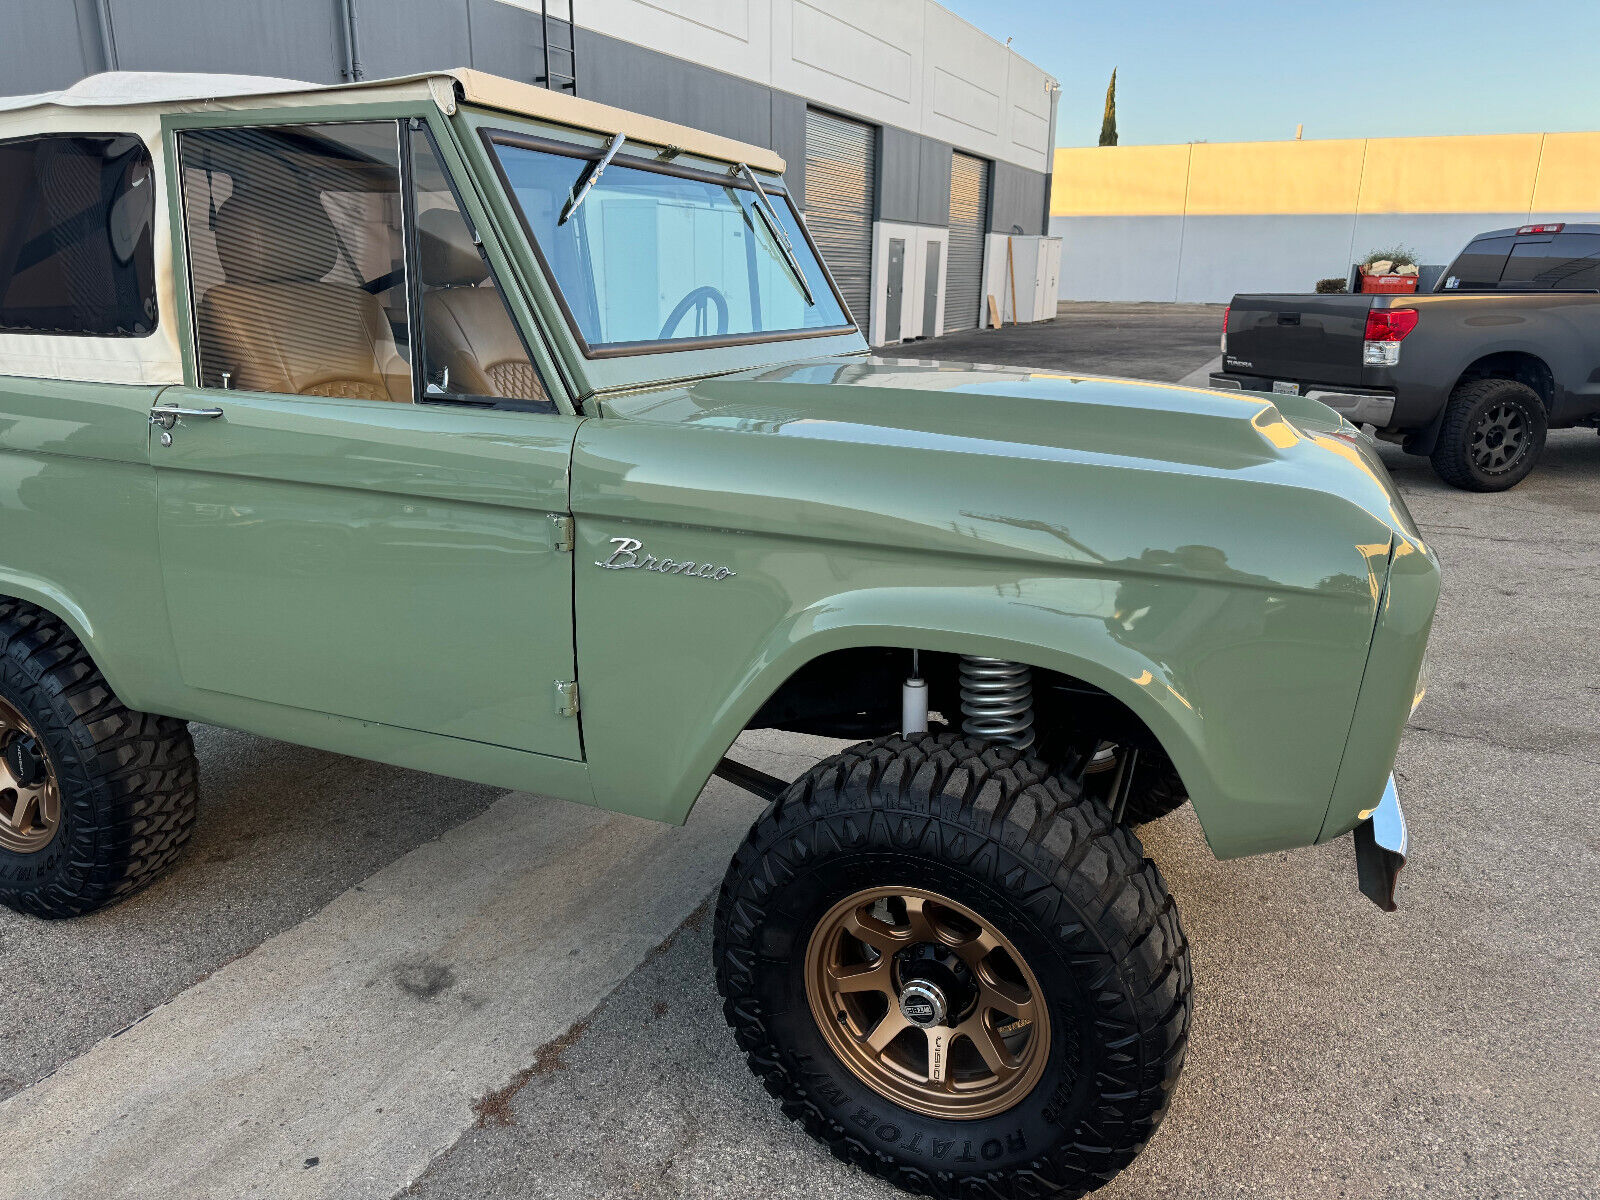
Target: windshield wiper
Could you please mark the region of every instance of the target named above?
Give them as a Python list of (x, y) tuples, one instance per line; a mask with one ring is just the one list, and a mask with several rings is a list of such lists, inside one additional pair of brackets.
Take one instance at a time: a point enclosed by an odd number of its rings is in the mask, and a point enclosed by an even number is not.
[(745, 163), (739, 163), (735, 169), (752, 187), (759, 201), (759, 208), (766, 223), (806, 299), (808, 306), (815, 306), (815, 299), (790, 241), (783, 229), (776, 212), (754, 173)]
[(558, 219), (558, 225), (564, 224), (576, 211), (581, 205), (594, 185), (598, 182), (605, 169), (620, 150), (625, 141), (625, 135), (619, 132), (613, 136), (602, 156), (593, 162), (576, 183)]

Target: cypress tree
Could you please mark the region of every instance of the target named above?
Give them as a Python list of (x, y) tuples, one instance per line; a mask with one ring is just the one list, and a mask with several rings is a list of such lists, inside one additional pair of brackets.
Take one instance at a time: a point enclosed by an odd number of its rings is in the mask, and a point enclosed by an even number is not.
[(1116, 123), (1116, 67), (1111, 75), (1106, 95), (1102, 126), (1099, 137), (1099, 146), (1116, 146), (1118, 142)]

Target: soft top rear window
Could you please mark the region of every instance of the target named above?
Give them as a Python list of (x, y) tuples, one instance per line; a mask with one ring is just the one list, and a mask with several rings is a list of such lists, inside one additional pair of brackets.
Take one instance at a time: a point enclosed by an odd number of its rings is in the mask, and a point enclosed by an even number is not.
[(590, 353), (629, 353), (797, 337), (848, 330), (853, 326), (786, 195), (769, 192), (774, 216), (786, 236), (806, 285), (803, 289), (754, 191), (736, 175), (658, 168), (621, 155), (611, 162), (575, 208), (568, 208), (595, 160), (560, 146), (496, 135), (490, 139), (505, 181), (573, 325)]
[(0, 331), (107, 337), (143, 337), (155, 331), (158, 316), (153, 257), (154, 183), (151, 159), (141, 140), (131, 135), (52, 135), (0, 143)]

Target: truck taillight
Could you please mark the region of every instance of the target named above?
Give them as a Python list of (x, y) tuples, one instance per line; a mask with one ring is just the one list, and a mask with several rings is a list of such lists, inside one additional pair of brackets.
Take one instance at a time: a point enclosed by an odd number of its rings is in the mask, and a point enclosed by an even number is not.
[(1553, 234), (1561, 232), (1564, 227), (1564, 223), (1545, 223), (1521, 226), (1517, 230), (1517, 235), (1542, 234)]
[(1225, 355), (1227, 351), (1228, 326), (1231, 313), (1231, 305), (1225, 306), (1220, 343), (1221, 350)]
[(1399, 364), (1401, 341), (1411, 333), (1417, 324), (1419, 314), (1417, 309), (1402, 308), (1398, 309), (1372, 309), (1367, 314), (1364, 337), (1363, 364), (1373, 366), (1393, 366)]
[(1419, 314), (1417, 309), (1404, 308), (1400, 309), (1373, 309), (1367, 314), (1364, 337), (1366, 341), (1397, 342), (1403, 340), (1416, 326)]

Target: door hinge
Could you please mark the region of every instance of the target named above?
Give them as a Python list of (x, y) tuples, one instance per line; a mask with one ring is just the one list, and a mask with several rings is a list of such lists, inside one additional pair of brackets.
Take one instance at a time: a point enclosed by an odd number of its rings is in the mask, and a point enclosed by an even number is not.
[(571, 515), (563, 514), (551, 514), (550, 519), (552, 523), (554, 532), (554, 549), (559, 552), (572, 552), (575, 547), (575, 528), (574, 519)]
[(561, 717), (575, 717), (579, 711), (579, 695), (577, 681), (559, 681), (555, 681), (556, 700), (556, 714)]

